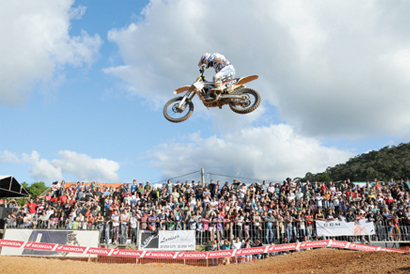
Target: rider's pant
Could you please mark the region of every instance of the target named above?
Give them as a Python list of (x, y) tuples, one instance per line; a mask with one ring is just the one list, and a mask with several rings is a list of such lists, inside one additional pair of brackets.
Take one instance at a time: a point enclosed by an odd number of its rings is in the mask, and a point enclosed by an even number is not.
[(213, 81), (216, 88), (218, 88), (222, 87), (222, 82), (233, 79), (235, 76), (236, 72), (233, 66), (231, 65), (229, 65), (225, 67), (213, 76)]

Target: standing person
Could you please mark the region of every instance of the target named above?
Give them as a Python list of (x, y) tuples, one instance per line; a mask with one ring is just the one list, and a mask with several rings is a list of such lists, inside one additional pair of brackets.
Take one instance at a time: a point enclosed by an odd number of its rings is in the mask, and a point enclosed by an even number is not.
[[(240, 249), (244, 247), (244, 245), (241, 241), (239, 237), (236, 237), (236, 241), (232, 244), (233, 248), (233, 249), (237, 250), (235, 249)], [(237, 264), (237, 260), (238, 256), (235, 257), (236, 262)], [(244, 256), (240, 256), (238, 257), (242, 257)]]
[(32, 218), (36, 212), (36, 210), (38, 206), (33, 200), (34, 199), (30, 198), (29, 202), (24, 206), (28, 208), (28, 212), (31, 216)]
[(216, 186), (213, 179), (212, 181), (211, 179), (209, 186), (209, 190), (211, 194), (211, 198), (214, 198), (215, 196), (215, 190)]
[(213, 219), (216, 223), (216, 237), (219, 242), (224, 238), (224, 234), (223, 230), (225, 219), (226, 218), (222, 217), (221, 212), (218, 212), (217, 217)]
[(242, 229), (244, 218), (241, 212), (238, 212), (238, 214), (235, 218), (235, 236), (241, 238), (242, 236)]
[(100, 242), (98, 243), (101, 243), (101, 239), (103, 236), (104, 222), (104, 218), (101, 212), (98, 212), (95, 220), (96, 226), (96, 227), (99, 231), (100, 235)]
[(253, 215), (253, 230), (254, 240), (256, 243), (256, 239), (260, 239), (261, 231), (262, 231), (261, 218), (258, 211), (255, 211)]
[(313, 218), (312, 211), (309, 209), (305, 215), (306, 227), (307, 236), (310, 242), (311, 241), (313, 240), (312, 235), (313, 237)]
[(113, 212), (112, 216), (111, 214), (112, 230), (112, 237), (114, 241), (114, 244), (118, 245), (118, 237), (120, 221), (120, 215), (118, 210), (116, 208)]
[(243, 226), (245, 234), (245, 241), (247, 241), (250, 237), (251, 218), (250, 213), (249, 211), (246, 211), (244, 218), (244, 222)]
[(159, 217), (158, 219), (157, 215), (155, 211), (152, 211), (152, 213), (150, 217), (148, 217), (147, 221), (149, 224), (149, 230), (152, 232), (156, 233), (158, 232), (157, 228), (159, 221)]
[(265, 217), (266, 231), (266, 243), (268, 244), (272, 244), (270, 243), (274, 242), (274, 238), (273, 223), (275, 220), (274, 216), (272, 215), (272, 211), (269, 211), (267, 216)]
[(131, 240), (131, 244), (136, 244), (137, 238), (137, 223), (139, 218), (138, 214), (134, 211), (135, 212), (130, 213), (130, 229), (131, 231), (130, 236)]
[(128, 224), (130, 219), (130, 215), (127, 210), (128, 209), (124, 209), (123, 212), (120, 217), (121, 225), (121, 240), (122, 244), (125, 244), (127, 242), (128, 236)]
[(209, 231), (209, 225), (210, 219), (208, 214), (206, 214), (204, 218), (202, 220), (204, 233), (204, 237), (206, 242), (209, 241), (210, 237), (210, 235), (208, 231)]
[(134, 194), (138, 189), (138, 186), (136, 178), (135, 180), (134, 178), (133, 183), (130, 188), (130, 193)]
[(292, 216), (291, 216), (289, 211), (286, 211), (286, 214), (284, 218), (286, 229), (286, 234), (287, 242), (288, 244), (291, 240), (292, 236), (292, 231), (293, 225), (292, 226), (293, 218)]

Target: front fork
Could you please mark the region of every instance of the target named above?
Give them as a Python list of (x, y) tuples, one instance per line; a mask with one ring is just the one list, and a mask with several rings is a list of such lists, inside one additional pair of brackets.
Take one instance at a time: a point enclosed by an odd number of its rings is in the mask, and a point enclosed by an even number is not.
[(193, 87), (191, 87), (184, 96), (182, 100), (179, 103), (177, 107), (177, 109), (179, 109), (183, 111), (183, 109), (184, 111), (186, 106), (185, 101), (187, 100), (192, 101), (192, 100), (196, 93), (194, 92), (193, 91)]

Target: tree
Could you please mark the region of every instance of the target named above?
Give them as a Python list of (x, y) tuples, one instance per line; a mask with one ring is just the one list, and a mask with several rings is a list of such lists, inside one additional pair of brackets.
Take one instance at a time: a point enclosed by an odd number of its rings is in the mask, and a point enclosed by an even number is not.
[[(29, 186), (26, 182), (22, 182), (24, 183), (21, 183), (22, 187), (27, 190), (27, 191), (30, 195), (30, 198), (36, 199), (37, 196), (39, 196), (48, 189), (44, 182), (35, 182), (30, 185)], [(27, 203), (29, 201), (26, 199), (16, 199), (19, 205), (21, 206)]]
[(308, 172), (302, 180), (303, 181), (309, 180), (312, 181), (327, 181), (331, 179), (335, 181), (340, 181), (349, 178), (353, 181), (362, 181), (371, 180), (376, 178), (381, 181), (387, 181), (391, 178), (398, 179), (404, 179), (410, 176), (410, 143), (403, 143), (397, 146), (387, 146), (382, 148), (378, 151), (373, 150), (367, 153), (362, 154), (350, 159), (345, 164), (338, 164), (333, 167), (329, 167), (323, 172), (315, 174)]

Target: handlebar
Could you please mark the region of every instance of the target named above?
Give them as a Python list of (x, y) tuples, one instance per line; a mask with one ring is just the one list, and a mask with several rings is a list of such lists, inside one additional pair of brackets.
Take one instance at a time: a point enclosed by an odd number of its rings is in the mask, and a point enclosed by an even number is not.
[(204, 64), (202, 64), (199, 70), (201, 74), (203, 74), (206, 67), (206, 65)]

